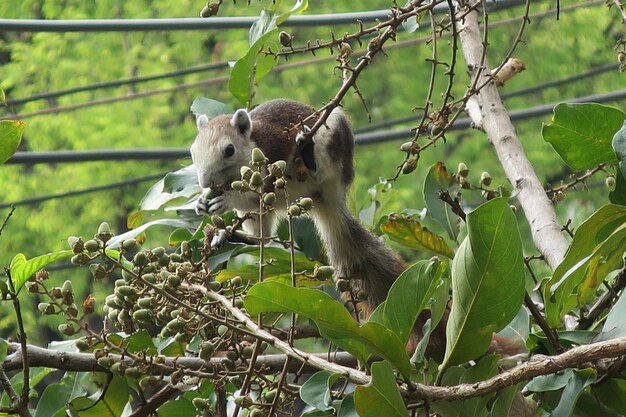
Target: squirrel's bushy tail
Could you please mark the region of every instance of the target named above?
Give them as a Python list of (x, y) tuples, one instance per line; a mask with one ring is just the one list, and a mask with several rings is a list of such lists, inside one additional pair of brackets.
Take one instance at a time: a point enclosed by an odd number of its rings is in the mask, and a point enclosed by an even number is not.
[(339, 205), (319, 207), (311, 213), (317, 229), (324, 246), (331, 265), (335, 268), (335, 277), (351, 280), (351, 287), (354, 294), (362, 290), (367, 294), (367, 298), (360, 306), (363, 314), (367, 317), (380, 303), (384, 301), (392, 284), (404, 269), (404, 265), (401, 259), (394, 251), (387, 247), (383, 241), (366, 230), (349, 212), (344, 203)]

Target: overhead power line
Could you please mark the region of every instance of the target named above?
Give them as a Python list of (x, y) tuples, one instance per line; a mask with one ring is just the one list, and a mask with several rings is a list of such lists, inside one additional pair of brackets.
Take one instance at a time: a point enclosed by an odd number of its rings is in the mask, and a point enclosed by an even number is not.
[[(73, 163), (93, 161), (116, 160), (165, 160), (186, 158), (190, 157), (188, 148), (164, 148), (160, 149), (118, 149), (112, 150), (108, 149), (89, 151), (24, 152), (16, 152), (5, 164), (68, 163)], [(407, 129), (397, 129), (374, 132), (355, 134), (356, 145), (366, 145), (408, 138), (412, 136), (411, 132)], [(508, 112), (512, 121), (525, 120), (550, 114), (558, 103), (552, 103), (525, 109)], [(601, 103), (626, 99), (626, 89), (606, 93), (575, 98), (565, 101), (569, 103), (592, 102)], [(463, 130), (471, 127), (471, 120), (467, 118), (457, 119), (449, 131)]]
[[(249, 28), (259, 17), (211, 17), (209, 18), (180, 18), (158, 19), (101, 19), (79, 20), (51, 20), (29, 19), (0, 19), (0, 31), (9, 32), (106, 32), (151, 31), (196, 30), (219, 29), (236, 29)], [(292, 16), (283, 23), (280, 27), (305, 27), (327, 25), (352, 24), (358, 21), (369, 22), (388, 19), (391, 12), (387, 9), (383, 10), (342, 13)], [(525, 3), (519, 0), (495, 0), (489, 3), (490, 8), (499, 8), (510, 7)], [(447, 4), (443, 3), (434, 7), (436, 13), (446, 12), (448, 8)]]
[(146, 176), (131, 179), (92, 187), (86, 189), (54, 194), (45, 195), (21, 200), (10, 203), (0, 203), (0, 209), (14, 206), (15, 207), (23, 205), (35, 204), (50, 200), (58, 199), (107, 190), (119, 188), (138, 184), (144, 182), (157, 180), (164, 177), (169, 172), (162, 172), (162, 173)]
[[(505, 100), (509, 98), (526, 95), (542, 91), (545, 89), (573, 82), (598, 75), (605, 72), (618, 69), (619, 64), (607, 64), (605, 65), (597, 66), (581, 73), (560, 79), (538, 84), (531, 87), (524, 88), (501, 94), (501, 99)], [(356, 133), (361, 133), (372, 132), (380, 129), (405, 123), (413, 122), (420, 116), (412, 115), (394, 119), (386, 120), (379, 123), (371, 124), (355, 130)]]

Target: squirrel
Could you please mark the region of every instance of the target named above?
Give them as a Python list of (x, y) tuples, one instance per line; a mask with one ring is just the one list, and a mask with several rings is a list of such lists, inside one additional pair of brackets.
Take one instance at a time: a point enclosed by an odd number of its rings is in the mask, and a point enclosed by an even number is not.
[[(253, 193), (241, 193), (229, 187), (232, 182), (241, 179), (240, 168), (249, 163), (253, 148), (259, 148), (271, 163), (281, 160), (286, 162), (285, 174), (287, 194), (292, 201), (302, 197), (312, 197), (314, 207), (309, 211), (330, 263), (335, 268), (335, 279), (349, 279), (352, 287), (341, 296), (349, 301), (352, 294), (364, 292), (365, 298), (357, 307), (366, 318), (384, 301), (393, 283), (406, 267), (400, 256), (380, 239), (368, 231), (350, 213), (346, 205), (346, 194), (354, 178), (354, 138), (348, 118), (339, 107), (335, 108), (321, 127), (303, 147), (298, 146), (302, 133), (317, 121), (316, 110), (310, 106), (290, 99), (273, 99), (249, 111), (241, 109), (230, 115), (221, 115), (211, 119), (204, 115), (197, 116), (198, 133), (190, 149), (193, 162), (197, 170), (198, 182), (202, 188), (221, 192), (222, 194), (205, 196), (203, 191), (198, 198), (196, 208), (198, 214), (218, 214), (234, 209), (239, 216), (259, 210), (258, 196)], [(442, 358), (445, 350), (445, 329), (448, 311), (431, 334), (427, 351), (427, 355)], [(273, 234), (278, 218), (286, 213), (286, 202), (277, 198), (274, 210), (264, 213), (263, 236), (267, 237)], [(494, 334), (490, 351), (513, 355), (524, 350), (518, 341), (509, 341)], [(413, 351), (422, 336), (422, 329), (431, 312), (425, 311), (419, 315), (407, 346), (407, 351)], [(261, 236), (257, 217), (244, 221), (244, 230), (254, 236)]]

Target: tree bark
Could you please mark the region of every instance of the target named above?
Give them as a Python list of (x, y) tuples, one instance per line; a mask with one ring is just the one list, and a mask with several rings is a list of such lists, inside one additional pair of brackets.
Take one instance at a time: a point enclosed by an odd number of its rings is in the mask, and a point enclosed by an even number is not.
[[(484, 86), (468, 102), (466, 106), (475, 126), (484, 130), (498, 157), (508, 179), (515, 189), (519, 191), (518, 199), (531, 229), (532, 237), (536, 247), (553, 271), (562, 260), (568, 247), (568, 243), (563, 234), (553, 206), (526, 155), (516, 133), (507, 111), (503, 105), (496, 84), (492, 78), (478, 23), (477, 13), (474, 9), (462, 19), (455, 22), (461, 43), (462, 52), (472, 80), (478, 77), (477, 86)], [(466, 4), (455, 0), (455, 11), (458, 17), (466, 10)], [(480, 2), (470, 1), (470, 6)]]

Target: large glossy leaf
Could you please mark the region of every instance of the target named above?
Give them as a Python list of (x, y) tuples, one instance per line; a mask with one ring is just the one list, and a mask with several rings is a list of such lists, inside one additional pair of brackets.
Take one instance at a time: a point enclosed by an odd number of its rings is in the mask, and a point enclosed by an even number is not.
[(336, 381), (341, 378), (341, 374), (337, 373), (332, 373), (325, 371), (319, 371), (310, 377), (300, 388), (300, 397), (302, 401), (318, 410), (325, 411), (333, 409), (332, 401), (333, 401), (331, 390)]
[(544, 140), (550, 143), (565, 162), (573, 168), (579, 170), (590, 168), (605, 162), (616, 162), (616, 157), (611, 145), (612, 137), (620, 128), (626, 118), (626, 114), (615, 108), (593, 103), (582, 103), (578, 104), (560, 103), (554, 109), (554, 114), (551, 123), (543, 126), (542, 132)]
[(60, 411), (64, 412), (66, 403), (71, 397), (73, 389), (73, 383), (76, 377), (71, 378), (63, 378), (60, 383), (56, 383), (47, 385), (38, 401), (34, 416), (35, 417), (51, 417), (60, 412)]
[(191, 401), (183, 397), (179, 397), (179, 398), (175, 400), (171, 400), (167, 402), (161, 406), (156, 410), (156, 417), (186, 417), (190, 416), (197, 415), (197, 411), (195, 407)]
[[(442, 380), (442, 385), (453, 385), (470, 383), (485, 380), (497, 374), (498, 368), (498, 357), (495, 355), (487, 355), (478, 362), (477, 364), (466, 369), (459, 367), (452, 367), (446, 374)], [(454, 401), (437, 401), (432, 404), (432, 408), (436, 411), (443, 417), (462, 417), (469, 416), (478, 417), (487, 416), (487, 405), (490, 401), (491, 395), (481, 397), (477, 397), (464, 400)]]
[(437, 259), (426, 261), (419, 261), (404, 271), (393, 284), (385, 301), (375, 311), (369, 320), (378, 322), (396, 333), (403, 343), (407, 343), (415, 322), (419, 314), (436, 302), (446, 304), (448, 296), (446, 292), (444, 300), (435, 300), (434, 296), (438, 287), (445, 285), (443, 279), (448, 267), (447, 261), (443, 262)]
[(411, 216), (400, 214), (391, 214), (386, 221), (380, 225), (380, 229), (394, 241), (411, 248), (419, 250), (433, 252), (451, 258), (454, 256), (454, 252), (447, 244), (442, 237), (432, 232), (427, 228), (422, 226), (418, 220)]
[(440, 190), (447, 190), (453, 197), (459, 188), (452, 174), (446, 170), (445, 165), (441, 162), (436, 162), (429, 170), (424, 180), (423, 195), (426, 206), (428, 210), (428, 214), (447, 231), (451, 239), (456, 241), (459, 231), (460, 220), (458, 216), (452, 212), (450, 206), (437, 197)]
[(0, 123), (0, 164), (4, 163), (7, 160), (15, 153), (21, 141), (23, 132), (25, 127), (24, 123), (20, 121), (2, 120)]
[(197, 179), (197, 172), (194, 165), (192, 164), (173, 172), (168, 173), (165, 177), (153, 185), (142, 199), (139, 205), (139, 210), (157, 210), (161, 208), (166, 204), (175, 201), (186, 200), (197, 195), (202, 191)]
[(397, 386), (396, 379), (390, 365), (386, 361), (377, 362), (372, 365), (372, 379), (370, 384), (363, 386), (357, 386), (354, 393), (354, 401), (356, 409), (360, 417), (407, 417), (408, 413)]
[(276, 282), (261, 282), (253, 286), (245, 297), (244, 302), (246, 309), (253, 315), (264, 313), (295, 313), (313, 320), (316, 324), (322, 336), (338, 346), (356, 356), (365, 363), (371, 355), (377, 355), (388, 360), (405, 376), (410, 375), (410, 364), (403, 344), (394, 332), (375, 322), (366, 322), (361, 327), (342, 304), (320, 290), (307, 288), (296, 288)]
[(597, 380), (597, 374), (595, 370), (588, 368), (586, 369), (572, 371), (572, 376), (563, 390), (560, 400), (557, 406), (550, 415), (552, 417), (570, 417), (574, 411), (577, 401), (583, 390)]
[(480, 206), (467, 216), (468, 235), (461, 245), (452, 263), (452, 305), (446, 331), (447, 339), (445, 356), (442, 368), (467, 361), (484, 353), (490, 344), (492, 333), (501, 330), (514, 318), (522, 304), (525, 280), (522, 247), (516, 219), (505, 198), (496, 198)]
[(248, 108), (252, 106), (252, 101), (255, 86), (266, 76), (277, 63), (276, 59), (270, 55), (262, 53), (263, 49), (269, 47), (277, 51), (278, 26), (293, 14), (306, 10), (309, 1), (303, 0), (298, 0), (291, 10), (279, 15), (275, 11), (274, 6), (262, 11), (260, 18), (252, 25), (249, 36), (250, 47), (244, 56), (236, 61), (231, 71), (228, 87), (232, 95), (243, 105)]
[(128, 386), (125, 379), (118, 375), (114, 375), (111, 381), (107, 384), (105, 392), (99, 391), (95, 394), (89, 397), (80, 397), (72, 399), (67, 405), (72, 415), (78, 415), (81, 417), (118, 417), (122, 415), (122, 412), (130, 398)]
[(609, 311), (603, 326), (602, 331), (598, 337), (598, 340), (606, 340), (626, 336), (626, 320), (623, 319), (626, 317), (626, 292), (622, 292), (618, 300)]
[(581, 302), (586, 302), (592, 297), (595, 290), (609, 272), (621, 267), (622, 263), (622, 255), (626, 247), (626, 207), (610, 204), (602, 207), (594, 213), (576, 229), (573, 240), (564, 259), (555, 270), (553, 276), (544, 285), (544, 295), (547, 321), (553, 327), (559, 327), (561, 323), (560, 318)]
[(16, 292), (19, 292), (27, 280), (35, 273), (49, 264), (57, 261), (61, 259), (69, 257), (73, 255), (72, 250), (65, 250), (46, 254), (28, 260), (23, 253), (17, 253), (11, 262), (10, 267), (11, 278), (15, 287)]

